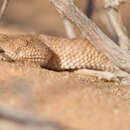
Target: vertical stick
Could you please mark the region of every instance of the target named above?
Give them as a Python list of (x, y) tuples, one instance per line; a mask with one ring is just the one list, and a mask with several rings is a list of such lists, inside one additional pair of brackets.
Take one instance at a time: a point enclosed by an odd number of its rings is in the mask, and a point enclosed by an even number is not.
[(114, 1), (108, 0), (104, 0), (104, 5), (106, 9), (106, 11), (112, 24), (114, 29), (115, 29), (116, 34), (117, 34), (119, 42), (118, 40), (118, 42), (120, 46), (120, 48), (124, 49), (125, 50), (130, 50), (130, 39), (129, 39), (127, 30), (124, 25), (121, 17), (120, 14), (119, 8), (122, 2), (121, 2), (118, 0), (112, 0)]
[(9, 0), (3, 0), (2, 6), (0, 10), (0, 19), (1, 19), (4, 13), (7, 8), (7, 7)]

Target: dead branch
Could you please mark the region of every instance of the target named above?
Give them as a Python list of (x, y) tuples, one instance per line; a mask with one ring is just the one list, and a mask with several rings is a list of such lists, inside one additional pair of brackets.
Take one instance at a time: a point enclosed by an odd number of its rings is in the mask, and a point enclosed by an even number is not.
[(121, 3), (126, 3), (126, 2), (130, 3), (130, 1), (128, 0), (105, 0), (105, 6), (110, 6), (108, 5), (115, 7), (113, 6), (118, 6), (120, 2)]
[(74, 5), (73, 0), (50, 0), (50, 2), (52, 2), (56, 8), (57, 9), (67, 18), (74, 24), (77, 26), (84, 36), (86, 38), (94, 45), (96, 49), (105, 55), (114, 63), (120, 68), (125, 71), (130, 72), (130, 53), (126, 52), (118, 47), (113, 41), (109, 38), (98, 28), (96, 24), (95, 24), (87, 17)]
[(108, 17), (108, 16), (104, 10), (100, 10), (99, 15), (99, 17), (102, 23), (106, 28), (111, 35), (111, 36), (116, 37), (116, 33), (114, 29), (113, 29), (110, 21)]
[(113, 27), (115, 30), (119, 40), (118, 42), (121, 48), (125, 50), (130, 50), (130, 40), (128, 36), (128, 33), (122, 21), (122, 19), (120, 15), (119, 8), (122, 2), (121, 2), (118, 0), (112, 0), (114, 1), (108, 0), (104, 0), (104, 6), (111, 22), (113, 26)]
[(4, 13), (7, 8), (9, 1), (10, 0), (3, 0), (2, 6), (0, 10), (0, 19), (1, 19)]
[(63, 17), (63, 21), (66, 33), (69, 38), (76, 38), (76, 34), (73, 28), (72, 24), (68, 19), (64, 18)]
[[(101, 22), (102, 25), (103, 23), (103, 25), (107, 30), (109, 33), (110, 35), (111, 33), (111, 35), (115, 40), (116, 38), (116, 33), (114, 29), (113, 28), (108, 16), (103, 8), (101, 8), (98, 4), (94, 4), (95, 11), (98, 12), (98, 16)], [(88, 16), (88, 18), (89, 18), (89, 17)]]
[[(73, 27), (72, 23), (65, 17), (62, 15), (61, 16), (63, 20), (63, 22), (65, 29), (66, 33), (69, 38), (76, 38), (76, 34)], [(75, 2), (75, 0), (72, 1)]]

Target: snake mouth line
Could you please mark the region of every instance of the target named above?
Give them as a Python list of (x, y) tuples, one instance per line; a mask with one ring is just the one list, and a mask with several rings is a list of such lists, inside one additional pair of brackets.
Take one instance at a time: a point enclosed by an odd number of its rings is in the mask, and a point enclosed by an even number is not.
[[(45, 58), (35, 57), (37, 58), (22, 58), (23, 61), (24, 60), (28, 61), (28, 60), (33, 62), (37, 61), (41, 62), (39, 61), (45, 61)], [(19, 60), (20, 62), (21, 60), (21, 59)]]

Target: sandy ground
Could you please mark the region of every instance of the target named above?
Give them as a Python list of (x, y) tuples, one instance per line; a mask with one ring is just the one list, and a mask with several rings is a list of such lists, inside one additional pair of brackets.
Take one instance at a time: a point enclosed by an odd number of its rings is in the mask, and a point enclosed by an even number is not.
[[(129, 130), (130, 126), (130, 86), (124, 86), (114, 85), (113, 83), (101, 82), (93, 82), (95, 83), (90, 82), (89, 77), (81, 75), (71, 74), (67, 72), (59, 73), (46, 70), (42, 69), (18, 67), (10, 66), (6, 64), (0, 64), (0, 73), (3, 77), (0, 77), (0, 93), (1, 97), (0, 99), (0, 103), (11, 107), (17, 112), (18, 111), (23, 110), (30, 113), (31, 112), (34, 117), (39, 119), (43, 121), (48, 121), (56, 123), (57, 125), (53, 130), (57, 130), (59, 126), (65, 128), (65, 130), (73, 129), (76, 130), (87, 130), (85, 129), (96, 130)], [(9, 128), (16, 129), (12, 126), (12, 122), (8, 122), (8, 125), (6, 124), (8, 120), (6, 118), (5, 122), (0, 125), (1, 130), (5, 130)], [(51, 126), (51, 123), (47, 125)]]
[[(15, 66), (7, 64), (1, 63), (0, 66), (0, 130), (40, 130), (41, 127), (44, 130), (130, 130), (130, 86), (122, 86), (111, 83), (100, 81), (96, 81), (96, 77), (94, 82), (90, 82), (91, 77), (84, 75), (77, 75), (72, 73), (66, 72), (59, 73), (43, 69), (22, 67)], [(10, 1), (8, 9), (5, 14), (1, 22), (0, 29), (1, 27), (1, 33), (7, 33), (11, 34), (20, 33), (42, 33), (51, 35), (60, 36), (66, 37), (66, 36), (62, 22), (54, 8), (47, 0), (14, 0)], [(36, 119), (41, 121), (42, 125), (26, 125), (26, 123), (14, 120), (12, 122), (12, 118), (2, 116), (1, 110), (9, 107), (8, 111), (17, 116), (23, 112), (27, 120), (28, 114), (32, 115), (32, 119)], [(121, 14), (122, 12), (124, 22), (129, 32), (130, 30), (130, 17), (128, 13), (130, 5), (123, 5), (121, 9)], [(99, 18), (101, 4), (101, 0), (96, 0), (99, 9), (93, 14), (93, 19), (106, 33), (110, 35), (104, 27), (101, 22)], [(81, 0), (78, 4), (78, 6), (85, 10), (85, 0)]]

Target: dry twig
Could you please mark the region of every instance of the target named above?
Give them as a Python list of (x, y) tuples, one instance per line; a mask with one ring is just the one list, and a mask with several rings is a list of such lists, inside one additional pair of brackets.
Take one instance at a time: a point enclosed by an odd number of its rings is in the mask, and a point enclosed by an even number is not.
[(119, 8), (121, 4), (121, 3), (125, 3), (125, 2), (124, 0), (120, 1), (122, 0), (118, 1), (120, 0), (111, 0), (113, 1), (109, 0), (104, 0), (104, 6), (106, 9), (106, 11), (113, 26), (115, 30), (119, 40), (119, 44), (122, 49), (126, 50), (130, 50), (130, 39), (129, 39), (127, 31), (122, 21), (122, 19), (120, 15)]
[(63, 17), (63, 21), (66, 33), (69, 38), (76, 38), (76, 34), (73, 28), (72, 24), (68, 19), (64, 18)]
[[(73, 27), (72, 23), (65, 17), (62, 15), (60, 16), (63, 18), (63, 22), (67, 36), (70, 38), (76, 38), (76, 34)], [(74, 1), (75, 1), (76, 0), (74, 0)]]
[(2, 6), (0, 10), (0, 19), (1, 19), (4, 13), (7, 8), (9, 1), (10, 0), (3, 0)]

